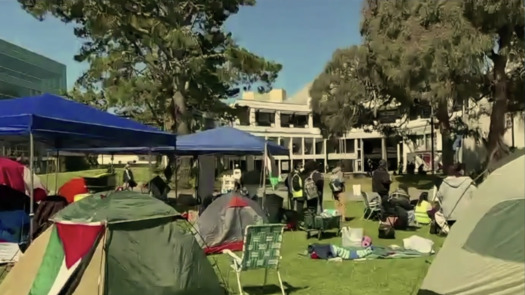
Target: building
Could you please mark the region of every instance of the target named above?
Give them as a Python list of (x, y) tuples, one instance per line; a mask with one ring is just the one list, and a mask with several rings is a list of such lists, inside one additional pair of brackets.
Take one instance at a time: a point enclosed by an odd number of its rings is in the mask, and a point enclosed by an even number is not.
[[(66, 67), (65, 65), (23, 48), (0, 39), (0, 99), (32, 96), (47, 93), (59, 94), (67, 89)], [(23, 154), (27, 155), (28, 143), (20, 143), (16, 144), (2, 145), (0, 151), (2, 155), (16, 157)]]
[(66, 66), (60, 63), (28, 50), (0, 39), (0, 98), (24, 97), (38, 95), (44, 93), (51, 93), (58, 94), (67, 89)]
[[(309, 91), (311, 84), (309, 84), (296, 94), (288, 98), (284, 89), (275, 89), (267, 93), (244, 92), (242, 97), (232, 105), (241, 109), (241, 116), (233, 123), (234, 127), (290, 148), (290, 156), (275, 156), (279, 174), (287, 174), (294, 165), (310, 160), (318, 161), (327, 170), (340, 162), (346, 172), (361, 173), (367, 172), (369, 159), (374, 162), (381, 158), (387, 159), (391, 170), (406, 169), (408, 163), (412, 162), (417, 166), (422, 165), (427, 172), (432, 168), (432, 149), (434, 153), (434, 169), (440, 169), (442, 138), (439, 130), (435, 128), (433, 142), (431, 138), (432, 131), (430, 118), (431, 112), (423, 107), (406, 116), (398, 114), (396, 110), (389, 110), (389, 123), (405, 130), (405, 136), (397, 136), (387, 137), (371, 128), (354, 128), (339, 138), (328, 140), (323, 138), (318, 121), (311, 109)], [(507, 145), (520, 148), (525, 146), (523, 134), (524, 130), (523, 114), (512, 117), (505, 139)], [(479, 157), (472, 155), (483, 155), (483, 146), (471, 138), (465, 140), (459, 152), (461, 159), (465, 158), (466, 165), (473, 168), (479, 166)], [(244, 170), (262, 169), (262, 157), (249, 157), (230, 159), (228, 167), (234, 162), (239, 162)], [(475, 123), (487, 135), (490, 118), (484, 116)], [(466, 116), (463, 105), (455, 110), (452, 116)]]
[[(365, 159), (373, 159), (386, 158), (395, 159), (400, 151), (397, 142), (391, 142), (381, 134), (372, 130), (354, 129), (338, 139), (330, 140), (323, 138), (318, 121), (311, 109), (309, 91), (311, 84), (307, 84), (300, 92), (288, 98), (284, 89), (275, 89), (265, 94), (261, 94), (253, 92), (244, 92), (242, 98), (234, 103), (235, 107), (245, 109), (243, 113), (233, 125), (239, 129), (275, 142), (289, 148), (290, 156), (275, 156), (279, 173), (288, 173), (294, 165), (303, 164), (308, 160), (313, 160), (318, 162), (327, 169), (341, 162), (344, 169), (349, 172), (364, 172), (366, 168)], [(262, 162), (260, 157), (250, 157), (241, 161), (241, 166), (246, 160), (245, 169), (261, 169)]]

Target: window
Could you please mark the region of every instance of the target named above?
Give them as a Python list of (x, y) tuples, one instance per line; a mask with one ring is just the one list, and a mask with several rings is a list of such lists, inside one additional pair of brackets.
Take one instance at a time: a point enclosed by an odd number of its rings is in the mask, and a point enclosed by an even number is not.
[(525, 209), (525, 199), (517, 199), (515, 200), (510, 200), (499, 203), (490, 209), (478, 222), (473, 230), (468, 237), (463, 247), (464, 250), (484, 256), (492, 257), (497, 259), (521, 263), (525, 262), (525, 228), (523, 225), (523, 216)]
[(256, 115), (256, 121), (258, 126), (264, 126), (268, 127), (275, 122), (275, 116), (273, 113), (263, 112), (257, 112)]

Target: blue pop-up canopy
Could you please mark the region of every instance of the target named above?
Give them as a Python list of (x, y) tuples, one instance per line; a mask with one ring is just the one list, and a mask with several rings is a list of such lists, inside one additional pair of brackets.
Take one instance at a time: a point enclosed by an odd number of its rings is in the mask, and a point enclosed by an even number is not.
[(103, 153), (116, 154), (133, 154), (160, 153), (174, 153), (180, 155), (197, 155), (212, 154), (235, 155), (260, 155), (264, 154), (265, 145), (267, 144), (268, 152), (273, 155), (289, 155), (289, 150), (275, 143), (231, 127), (220, 127), (208, 130), (192, 134), (177, 137), (176, 150), (172, 147), (119, 147), (79, 149), (67, 149), (68, 151), (77, 152), (87, 152), (103, 154)]
[(0, 100), (0, 137), (17, 137), (32, 134), (35, 141), (43, 142), (58, 149), (129, 146), (174, 146), (176, 141), (175, 135), (165, 132), (149, 126), (96, 109), (92, 107), (51, 94), (45, 94), (38, 96)]
[(251, 134), (232, 127), (221, 127), (187, 135), (179, 136), (176, 144), (177, 154), (209, 154), (213, 153), (232, 154), (263, 154), (265, 149), (265, 145), (267, 145), (268, 152), (273, 155), (289, 155), (289, 150), (271, 141), (267, 141), (263, 138), (255, 136)]

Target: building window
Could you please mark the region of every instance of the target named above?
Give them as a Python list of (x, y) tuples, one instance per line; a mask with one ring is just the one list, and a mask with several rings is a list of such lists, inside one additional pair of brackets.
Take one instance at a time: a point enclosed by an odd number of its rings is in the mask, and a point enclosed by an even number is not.
[(256, 113), (256, 122), (258, 126), (263, 126), (268, 127), (273, 126), (271, 125), (275, 123), (275, 115), (274, 113), (264, 112), (259, 111), (257, 112)]

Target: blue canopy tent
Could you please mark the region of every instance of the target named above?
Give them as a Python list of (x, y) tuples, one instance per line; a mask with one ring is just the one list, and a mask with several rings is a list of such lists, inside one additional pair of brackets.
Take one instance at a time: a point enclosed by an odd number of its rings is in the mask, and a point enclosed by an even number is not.
[[(0, 100), (0, 136), (8, 141), (25, 141), (29, 136), (30, 168), (34, 172), (34, 141), (40, 142), (50, 146), (57, 150), (79, 148), (116, 146), (144, 146), (146, 142), (148, 146), (175, 146), (176, 140), (175, 135), (161, 131), (155, 128), (96, 109), (92, 107), (51, 94), (45, 94), (38, 96)], [(31, 188), (30, 216), (33, 216), (33, 193)], [(33, 187), (33, 172), (30, 179)]]
[(177, 150), (176, 153), (180, 155), (222, 154), (235, 155), (256, 154), (260, 155), (265, 153), (265, 147), (269, 154), (276, 155), (289, 155), (289, 150), (276, 143), (269, 141), (232, 127), (221, 127), (187, 135), (179, 136), (176, 146)]
[(202, 131), (193, 134), (178, 136), (175, 150), (171, 147), (155, 147), (151, 148), (145, 147), (125, 147), (115, 148), (111, 147), (105, 148), (69, 149), (67, 151), (80, 152), (86, 152), (102, 154), (138, 154), (161, 153), (174, 153), (181, 156), (196, 156), (213, 154), (230, 155), (261, 155), (266, 156), (267, 154), (276, 155), (289, 155), (289, 150), (278, 144), (235, 128), (226, 126)]
[(90, 148), (98, 147), (145, 146), (167, 146), (174, 146), (176, 140), (174, 135), (143, 124), (102, 111), (89, 106), (54, 95), (48, 94), (23, 98), (0, 100), (0, 136), (10, 139), (32, 135), (35, 141), (44, 143), (56, 149)]
[(66, 151), (75, 152), (85, 152), (101, 154), (137, 154), (160, 153), (174, 153), (178, 155), (196, 155), (194, 156), (209, 154), (238, 155), (263, 155), (266, 147), (271, 155), (289, 155), (289, 150), (275, 143), (234, 128), (225, 126), (203, 131), (192, 134), (179, 136), (176, 143), (176, 148), (168, 146), (144, 147), (146, 146), (136, 147), (114, 147), (92, 148), (77, 148), (65, 149)]

